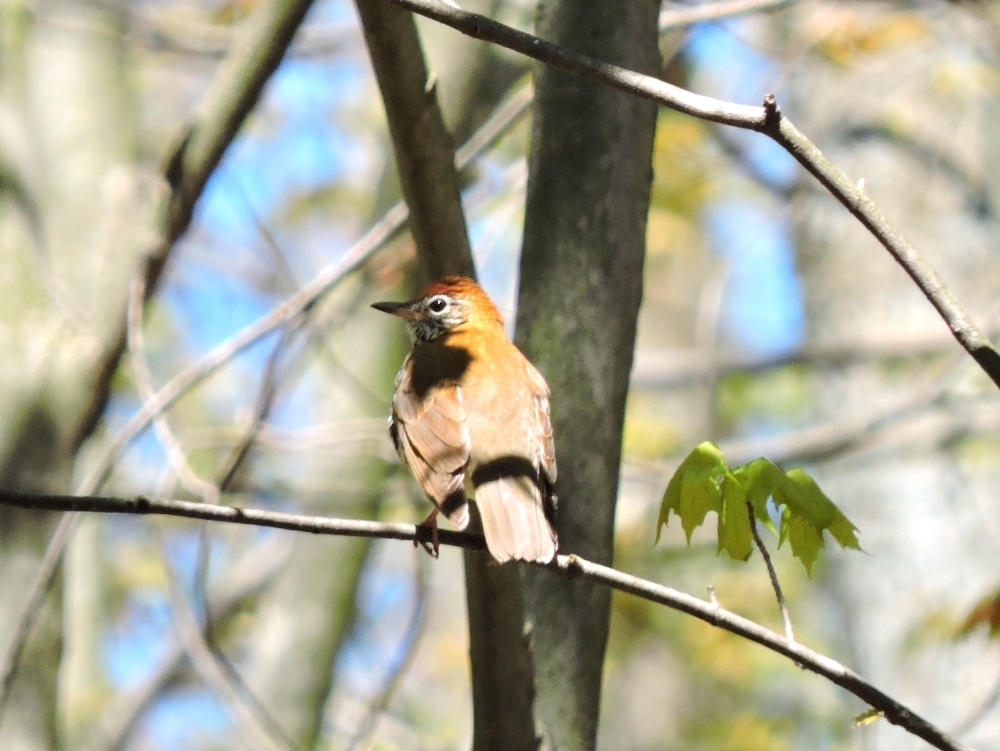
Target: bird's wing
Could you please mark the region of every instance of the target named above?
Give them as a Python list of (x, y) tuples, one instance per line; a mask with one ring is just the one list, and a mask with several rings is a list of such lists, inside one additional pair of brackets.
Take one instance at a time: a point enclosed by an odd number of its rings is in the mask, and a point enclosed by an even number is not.
[(409, 468), (428, 497), (459, 529), (464, 529), (469, 520), (464, 488), (465, 469), (469, 459), (470, 445), (461, 388), (455, 385), (438, 385), (419, 397), (410, 386), (409, 379), (410, 370), (405, 364), (397, 380), (390, 420), (390, 433), (400, 457)]
[(541, 471), (547, 479), (550, 486), (556, 482), (557, 476), (556, 456), (549, 401), (549, 388), (543, 377), (529, 361), (527, 365), (528, 379), (532, 386), (535, 407), (538, 424), (540, 428), (540, 442), (539, 465)]
[(536, 447), (531, 457), (503, 456), (480, 464), (475, 468), (472, 478), (477, 506), (480, 512), (488, 548), (493, 556), (500, 562), (512, 559), (545, 562), (552, 560), (556, 551), (554, 483), (557, 475), (555, 453), (548, 398), (549, 388), (540, 373), (526, 360), (528, 382), (531, 387), (531, 401), (534, 411), (529, 420), (530, 430), (537, 431), (532, 442)]

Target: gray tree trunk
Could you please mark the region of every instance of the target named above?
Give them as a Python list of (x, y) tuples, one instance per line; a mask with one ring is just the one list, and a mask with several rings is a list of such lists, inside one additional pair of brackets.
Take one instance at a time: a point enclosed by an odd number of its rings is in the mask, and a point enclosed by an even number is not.
[[(560, 499), (557, 526), (561, 553), (575, 553), (604, 564), (611, 564), (624, 413), (642, 291), (647, 217), (652, 176), (651, 160), (656, 116), (656, 106), (552, 69), (538, 69), (517, 322), (517, 343), (547, 378), (550, 388), (559, 473), (556, 491)], [(610, 591), (583, 582), (562, 580), (536, 569), (525, 570), (525, 623), (535, 668), (535, 720), (545, 748), (592, 749), (596, 744), (602, 674), (609, 619)], [(653, 75), (658, 74), (657, 1), (594, 3), (576, 0), (539, 3), (538, 33), (542, 37), (594, 57)]]

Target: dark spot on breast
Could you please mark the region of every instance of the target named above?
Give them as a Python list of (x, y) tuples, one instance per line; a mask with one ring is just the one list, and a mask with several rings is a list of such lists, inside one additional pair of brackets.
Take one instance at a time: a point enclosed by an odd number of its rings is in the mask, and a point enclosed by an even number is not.
[(410, 380), (412, 389), (420, 399), (424, 398), (429, 391), (436, 386), (459, 382), (467, 371), (472, 361), (472, 357), (466, 348), (450, 346), (442, 343), (430, 342), (415, 347), (411, 355), (412, 361), (412, 368)]

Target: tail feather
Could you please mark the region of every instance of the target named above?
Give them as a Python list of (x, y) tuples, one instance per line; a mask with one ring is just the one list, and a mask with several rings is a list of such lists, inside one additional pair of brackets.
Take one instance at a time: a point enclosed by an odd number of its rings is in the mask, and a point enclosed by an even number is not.
[(556, 552), (556, 536), (545, 516), (540, 488), (533, 478), (522, 475), (500, 476), (480, 484), (475, 489), (475, 499), (480, 512), (488, 549), (497, 561), (518, 560), (541, 562), (551, 561)]

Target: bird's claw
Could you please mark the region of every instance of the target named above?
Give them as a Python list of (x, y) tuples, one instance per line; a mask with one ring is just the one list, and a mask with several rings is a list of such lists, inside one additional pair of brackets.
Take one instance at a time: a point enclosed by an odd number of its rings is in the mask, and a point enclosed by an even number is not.
[[(440, 547), (437, 522), (437, 516), (440, 510), (435, 507), (433, 511), (427, 516), (421, 524), (417, 525), (418, 534), (414, 539), (414, 548), (419, 544), (425, 549), (425, 551), (435, 559), (439, 558), (439, 547)], [(431, 533), (431, 539), (430, 544), (425, 540), (419, 530), (430, 527)]]

